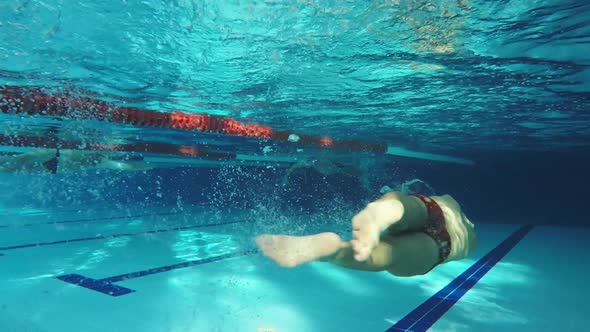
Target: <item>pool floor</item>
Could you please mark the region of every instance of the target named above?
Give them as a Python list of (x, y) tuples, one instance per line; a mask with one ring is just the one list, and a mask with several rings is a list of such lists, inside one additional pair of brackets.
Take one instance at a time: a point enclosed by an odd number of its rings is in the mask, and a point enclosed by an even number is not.
[(0, 212), (0, 323), (2, 332), (43, 331), (143, 331), (199, 331), (308, 332), (321, 331), (476, 331), (580, 331), (585, 329), (590, 306), (583, 295), (590, 294), (588, 259), (590, 229), (544, 226), (529, 228), (517, 239), (511, 238), (524, 226), (512, 224), (476, 224), (480, 245), (469, 259), (440, 266), (425, 277), (397, 278), (384, 273), (370, 273), (346, 270), (323, 263), (315, 263), (293, 269), (284, 269), (276, 266), (254, 250), (253, 236), (273, 228), (271, 224), (261, 224), (250, 214), (242, 214), (238, 211), (222, 212), (196, 207), (192, 210), (176, 211), (166, 208), (118, 211), (111, 209), (57, 212), (14, 210)]

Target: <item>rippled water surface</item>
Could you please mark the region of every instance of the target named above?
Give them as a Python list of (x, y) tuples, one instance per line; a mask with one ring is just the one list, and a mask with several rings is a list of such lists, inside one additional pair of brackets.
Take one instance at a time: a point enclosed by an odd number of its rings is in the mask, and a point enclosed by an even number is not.
[(492, 150), (496, 149), (539, 150), (586, 147), (590, 139), (590, 3), (586, 1), (496, 1), (448, 0), (440, 1), (368, 0), (160, 1), (113, 1), (19, 0), (0, 2), (0, 83), (16, 85), (47, 85), (83, 91), (112, 102), (162, 111), (182, 110), (232, 116), (243, 120), (259, 122), (281, 129), (345, 139), (351, 138), (432, 150), (459, 149)]

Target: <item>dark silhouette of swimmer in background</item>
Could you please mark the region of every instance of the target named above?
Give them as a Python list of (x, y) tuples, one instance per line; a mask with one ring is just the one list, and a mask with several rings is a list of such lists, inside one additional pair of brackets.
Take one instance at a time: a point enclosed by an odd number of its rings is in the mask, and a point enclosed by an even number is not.
[(334, 201), (356, 207), (359, 203), (359, 196), (365, 191), (360, 180), (360, 173), (358, 169), (338, 162), (325, 159), (319, 159), (315, 160), (307, 160), (299, 162), (291, 166), (283, 177), (282, 184), (282, 201), (285, 208), (311, 212), (315, 212), (332, 209), (334, 208)]
[(139, 156), (123, 156), (111, 153), (105, 152), (70, 150), (48, 149), (39, 149), (34, 151), (13, 155), (0, 155), (0, 171), (5, 172), (42, 173), (48, 174), (67, 173), (79, 172), (84, 170), (93, 169), (106, 169), (126, 171), (141, 171), (153, 168)]

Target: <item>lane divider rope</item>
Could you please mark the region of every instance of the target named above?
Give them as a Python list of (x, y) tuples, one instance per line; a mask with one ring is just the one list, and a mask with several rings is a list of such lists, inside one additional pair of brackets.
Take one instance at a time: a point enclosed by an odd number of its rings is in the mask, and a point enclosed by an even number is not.
[(79, 97), (69, 92), (58, 93), (52, 94), (45, 92), (43, 88), (36, 87), (2, 86), (0, 90), (0, 112), (7, 114), (22, 114), (57, 117), (84, 120), (88, 119), (147, 127), (164, 128), (222, 134), (233, 136), (291, 142), (356, 151), (369, 151), (379, 153), (386, 153), (388, 148), (386, 144), (364, 142), (352, 140), (342, 140), (336, 141), (329, 137), (298, 134), (292, 131), (279, 131), (266, 126), (254, 123), (245, 123), (229, 117), (224, 117), (207, 114), (189, 113), (179, 110), (168, 113), (129, 107), (121, 107), (99, 100), (86, 97)]

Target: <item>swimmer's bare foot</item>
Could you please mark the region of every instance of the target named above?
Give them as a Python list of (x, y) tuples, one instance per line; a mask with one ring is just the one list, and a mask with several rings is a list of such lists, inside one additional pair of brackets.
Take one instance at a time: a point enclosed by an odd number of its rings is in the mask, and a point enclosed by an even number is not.
[(400, 220), (403, 214), (404, 210), (402, 203), (398, 200), (386, 196), (384, 198), (371, 203), (363, 210), (353, 218), (353, 240), (350, 242), (354, 251), (354, 258), (358, 261), (366, 261), (380, 241), (381, 232), (382, 232), (393, 224)]
[(316, 235), (306, 236), (268, 235), (261, 235), (256, 238), (256, 242), (264, 254), (273, 260), (279, 265), (283, 267), (295, 267), (308, 262), (315, 261), (333, 255), (346, 245), (336, 233), (321, 233)]

